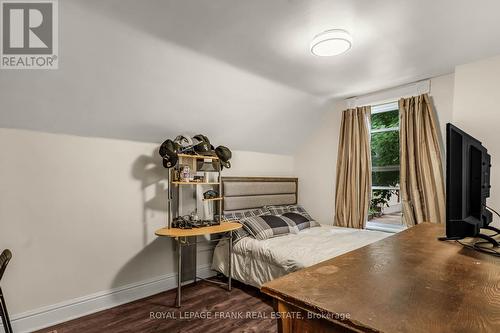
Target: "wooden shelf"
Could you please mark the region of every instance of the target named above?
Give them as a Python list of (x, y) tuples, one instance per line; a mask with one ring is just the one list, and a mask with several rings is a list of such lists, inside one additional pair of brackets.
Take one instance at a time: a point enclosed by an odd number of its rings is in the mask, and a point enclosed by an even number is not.
[(223, 222), (219, 225), (204, 227), (188, 229), (170, 228), (171, 229), (165, 228), (159, 229), (154, 233), (158, 236), (164, 236), (177, 238), (178, 237), (182, 237), (197, 236), (211, 234), (221, 233), (236, 230), (242, 227), (241, 224), (234, 221), (230, 222)]
[(205, 159), (218, 160), (220, 159), (216, 156), (212, 156), (198, 155), (182, 154), (178, 154), (178, 157), (188, 158), (201, 159)]
[(181, 185), (218, 185), (221, 183), (217, 182), (193, 182), (195, 181), (189, 182), (173, 181), (172, 184)]
[(223, 197), (215, 197), (217, 198), (201, 199), (204, 201), (216, 201), (223, 200)]

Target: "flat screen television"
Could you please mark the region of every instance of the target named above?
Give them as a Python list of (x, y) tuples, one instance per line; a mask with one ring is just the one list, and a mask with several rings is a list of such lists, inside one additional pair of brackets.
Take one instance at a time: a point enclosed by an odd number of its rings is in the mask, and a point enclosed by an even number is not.
[(481, 229), (498, 230), (489, 226), (492, 220), (492, 213), (486, 208), (486, 200), (490, 195), (490, 180), (491, 158), (486, 149), (481, 142), (452, 124), (448, 123), (446, 129), (447, 140), (446, 147), (446, 234), (445, 240), (457, 240), (469, 237), (476, 237), (485, 239), (497, 247), (498, 243), (491, 237), (481, 233)]

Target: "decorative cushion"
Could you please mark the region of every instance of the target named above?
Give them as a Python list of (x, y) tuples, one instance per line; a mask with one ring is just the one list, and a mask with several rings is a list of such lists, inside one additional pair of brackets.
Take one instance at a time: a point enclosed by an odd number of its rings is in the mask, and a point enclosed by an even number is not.
[(245, 218), (239, 221), (241, 222), (248, 233), (256, 239), (263, 240), (274, 237), (286, 235), (290, 233), (294, 233), (296, 228), (293, 222), (289, 219), (285, 217), (273, 215), (262, 215), (260, 216), (256, 216)]
[(304, 216), (309, 220), (314, 221), (314, 220), (301, 205), (283, 205), (281, 206), (266, 206), (265, 208), (273, 215), (282, 215), (285, 213), (289, 212), (293, 212), (298, 213)]
[[(260, 208), (258, 209), (246, 210), (234, 211), (223, 214), (222, 220), (227, 222), (230, 221), (237, 221), (241, 223), (241, 219), (248, 217), (258, 216), (263, 215), (270, 215), (269, 211), (265, 209)], [(243, 227), (232, 232), (233, 245), (243, 238), (251, 236), (245, 228)]]
[(245, 228), (239, 228), (241, 229), (234, 230), (232, 233), (233, 246), (235, 244), (242, 239), (246, 237), (249, 237), (250, 235), (246, 230)]
[(265, 206), (265, 208), (269, 211), (271, 215), (281, 215), (285, 213), (291, 211), (288, 209), (288, 205), (285, 205), (281, 206)]
[(307, 228), (319, 226), (319, 223), (308, 218), (304, 215), (296, 212), (287, 212), (282, 215), (282, 217), (286, 217), (287, 218), (293, 222), (297, 230), (299, 231)]
[(298, 213), (304, 216), (311, 221), (315, 221), (301, 205), (290, 205), (289, 204), (288, 209), (292, 212)]
[(238, 221), (244, 218), (249, 217), (265, 215), (271, 215), (271, 214), (267, 209), (259, 208), (258, 209), (246, 210), (235, 211), (224, 213), (223, 217), (221, 218), (225, 221)]

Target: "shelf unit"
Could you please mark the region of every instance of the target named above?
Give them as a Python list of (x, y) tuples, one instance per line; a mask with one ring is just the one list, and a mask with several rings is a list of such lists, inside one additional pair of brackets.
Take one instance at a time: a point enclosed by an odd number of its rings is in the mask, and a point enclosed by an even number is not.
[[(180, 165), (182, 165), (183, 160), (204, 160), (219, 161), (217, 156), (178, 154), (178, 164), (174, 167), (168, 170), (168, 180), (167, 211), (167, 228), (171, 228), (174, 217), (172, 207), (172, 203), (175, 189), (177, 200), (177, 214), (179, 214), (181, 210), (179, 196), (180, 198), (180, 187), (188, 185), (206, 185), (217, 186), (218, 194), (222, 193), (221, 172), (220, 161), (218, 166), (218, 170), (214, 171), (205, 171), (199, 170), (199, 172), (217, 173), (217, 181), (205, 181), (201, 182), (191, 181), (183, 181), (173, 180), (173, 174), (176, 168), (178, 170)], [(203, 202), (214, 202), (217, 208), (214, 211), (214, 215), (218, 214), (218, 223), (221, 224), (222, 210), (222, 203), (223, 197), (216, 197), (218, 198), (206, 199), (202, 199)], [(197, 169), (192, 171), (198, 171)]]
[(216, 201), (223, 200), (223, 197), (216, 197), (218, 198), (213, 198), (201, 199), (204, 201)]
[(180, 158), (184, 158), (201, 159), (205, 159), (218, 160), (220, 159), (216, 156), (208, 155), (198, 155), (182, 154), (178, 154), (178, 157)]
[(188, 182), (176, 181), (172, 181), (172, 184), (177, 185), (218, 185), (221, 183), (217, 182), (198, 182), (192, 181)]

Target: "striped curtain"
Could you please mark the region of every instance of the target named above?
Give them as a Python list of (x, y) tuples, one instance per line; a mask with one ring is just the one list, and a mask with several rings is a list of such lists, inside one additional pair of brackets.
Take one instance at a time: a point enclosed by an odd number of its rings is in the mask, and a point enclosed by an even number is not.
[(367, 221), (371, 187), (371, 166), (370, 133), (369, 127), (371, 110), (372, 109), (368, 106), (347, 110), (343, 112), (342, 117), (338, 151), (336, 182), (335, 207), (335, 225), (345, 227), (363, 229)]
[(445, 195), (441, 152), (440, 147), (437, 127), (435, 118), (435, 114), (427, 94), (399, 100), (400, 116), (401, 114), (400, 125), (401, 162), (400, 183), (403, 208), (403, 223), (408, 226), (413, 226), (422, 222), (445, 223)]

